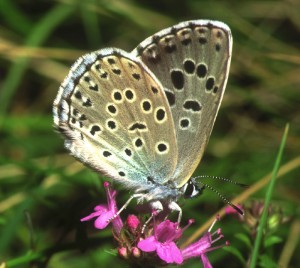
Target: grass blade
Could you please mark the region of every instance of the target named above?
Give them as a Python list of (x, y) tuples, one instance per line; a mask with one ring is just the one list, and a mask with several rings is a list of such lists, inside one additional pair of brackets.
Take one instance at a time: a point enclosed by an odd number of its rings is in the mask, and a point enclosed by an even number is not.
[(277, 157), (275, 163), (273, 170), (272, 178), (266, 193), (265, 200), (264, 209), (259, 226), (258, 225), (258, 230), (251, 259), (249, 268), (253, 268), (257, 267), (257, 261), (263, 233), (264, 227), (266, 226), (268, 210), (274, 188), (277, 175), (280, 165), (287, 138), (288, 133), (289, 129), (289, 125), (287, 124), (285, 128), (285, 129), (281, 143)]

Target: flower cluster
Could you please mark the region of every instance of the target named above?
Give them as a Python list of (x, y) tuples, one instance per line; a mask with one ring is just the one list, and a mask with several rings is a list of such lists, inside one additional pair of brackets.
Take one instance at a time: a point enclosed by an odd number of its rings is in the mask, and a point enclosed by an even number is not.
[(95, 207), (95, 211), (80, 221), (87, 221), (95, 218), (94, 226), (98, 229), (105, 229), (111, 221), (112, 224), (114, 237), (119, 243), (118, 252), (119, 256), (130, 262), (141, 262), (145, 259), (153, 261), (158, 265), (175, 264), (179, 265), (191, 258), (200, 258), (204, 268), (210, 268), (212, 266), (207, 256), (207, 253), (214, 250), (229, 244), (227, 241), (222, 245), (212, 247), (213, 244), (223, 237), (220, 229), (212, 233), (211, 231), (217, 219), (214, 222), (208, 231), (197, 241), (182, 249), (178, 247), (178, 240), (182, 238), (184, 231), (195, 221), (190, 219), (187, 226), (182, 228), (176, 223), (166, 220), (159, 220), (154, 215), (152, 224), (148, 223), (146, 227), (136, 215), (129, 215), (125, 223), (123, 223), (121, 217), (115, 213), (118, 211), (116, 203), (116, 191), (112, 190), (108, 182), (104, 182), (107, 198), (107, 205), (99, 205)]

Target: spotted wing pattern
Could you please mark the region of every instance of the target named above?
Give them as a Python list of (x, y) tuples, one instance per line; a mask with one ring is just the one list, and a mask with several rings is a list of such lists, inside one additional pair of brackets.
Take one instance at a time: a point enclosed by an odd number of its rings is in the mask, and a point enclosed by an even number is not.
[(69, 74), (61, 85), (58, 95), (54, 103), (54, 120), (56, 128), (65, 136), (65, 145), (75, 157), (85, 164), (102, 173), (120, 182), (128, 188), (139, 189), (151, 182), (162, 184), (173, 174), (176, 167), (178, 154), (175, 129), (169, 104), (161, 84), (149, 69), (138, 59), (130, 54), (118, 49), (109, 48), (90, 53), (80, 58), (72, 67)]

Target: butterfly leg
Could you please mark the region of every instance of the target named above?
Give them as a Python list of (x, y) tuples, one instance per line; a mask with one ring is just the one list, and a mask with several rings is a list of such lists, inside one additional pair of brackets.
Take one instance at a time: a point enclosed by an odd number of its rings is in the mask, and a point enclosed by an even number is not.
[(145, 229), (149, 223), (153, 218), (154, 217), (154, 213), (151, 214), (151, 215), (143, 225), (141, 232), (143, 234), (145, 230)]
[(154, 201), (152, 202), (151, 203), (151, 207), (153, 211), (152, 212), (150, 217), (149, 218), (144, 224), (142, 228), (142, 233), (144, 233), (144, 231), (149, 222), (153, 219), (153, 217), (160, 213), (163, 209), (162, 203), (159, 201)]
[(124, 209), (126, 209), (129, 204), (132, 200), (132, 199), (136, 198), (140, 198), (143, 197), (144, 194), (134, 194), (130, 196), (130, 197), (125, 203), (112, 218), (111, 218), (107, 221), (110, 222), (116, 218)]
[(180, 224), (182, 216), (182, 211), (181, 207), (175, 202), (174, 201), (170, 202), (168, 206), (171, 211), (177, 211), (178, 213), (178, 217), (177, 221), (178, 225), (177, 224), (177, 229), (179, 228), (179, 224)]

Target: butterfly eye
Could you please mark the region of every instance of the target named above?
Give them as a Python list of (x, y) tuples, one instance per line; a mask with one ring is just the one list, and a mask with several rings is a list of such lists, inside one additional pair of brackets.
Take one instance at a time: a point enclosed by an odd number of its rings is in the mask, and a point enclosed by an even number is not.
[(183, 186), (184, 198), (193, 198), (201, 194), (204, 189), (204, 187), (200, 187), (195, 181), (196, 180), (191, 179)]

